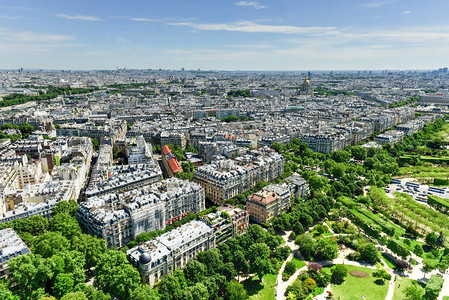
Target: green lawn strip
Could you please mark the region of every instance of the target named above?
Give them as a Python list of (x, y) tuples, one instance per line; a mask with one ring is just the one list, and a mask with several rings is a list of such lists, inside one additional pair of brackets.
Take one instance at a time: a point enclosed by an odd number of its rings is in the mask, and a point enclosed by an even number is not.
[(391, 269), (396, 269), (395, 262), (395, 261), (391, 259), (386, 255), (383, 253), (382, 252), (382, 257), (383, 259), (386, 263)]
[(293, 257), (292, 259), (293, 263), (294, 261), (298, 270), (299, 269), (305, 266), (306, 266), (306, 262), (303, 261), (297, 258)]
[[(340, 285), (331, 284), (331, 290), (333, 294), (334, 299), (347, 300), (362, 299), (363, 294), (366, 298), (364, 299), (375, 300), (384, 300), (388, 292), (389, 281), (385, 281), (385, 285), (377, 285), (375, 282), (376, 278), (373, 277), (372, 274), (376, 269), (373, 269), (349, 265), (345, 265), (348, 271), (349, 272), (354, 270), (363, 271), (371, 276), (364, 278), (355, 277), (349, 274), (347, 276), (345, 282)], [(322, 269), (329, 269), (329, 267)]]
[(248, 279), (243, 282), (244, 287), (248, 294), (252, 300), (275, 300), (275, 290), (277, 274), (268, 274), (263, 277), (262, 282), (260, 280), (257, 276)]
[(400, 244), (400, 245), (409, 250), (412, 252), (414, 252), (414, 249), (415, 245), (420, 245), (422, 246), (426, 244), (423, 242), (411, 239), (407, 239), (410, 241), (410, 245), (409, 245), (405, 243), (405, 239), (397, 239), (397, 240)]
[(408, 287), (412, 286), (415, 281), (416, 283), (416, 280), (413, 280), (408, 278), (397, 276), (394, 292), (392, 300), (401, 300), (405, 298), (403, 291)]

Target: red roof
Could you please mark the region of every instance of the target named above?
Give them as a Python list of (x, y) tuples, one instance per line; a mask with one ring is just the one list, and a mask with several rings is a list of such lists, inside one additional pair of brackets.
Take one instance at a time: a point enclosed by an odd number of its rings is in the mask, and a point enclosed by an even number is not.
[(176, 158), (172, 158), (168, 160), (168, 163), (173, 173), (180, 172), (184, 171), (183, 170), (181, 166), (177, 160)]
[(162, 151), (164, 155), (168, 155), (166, 154), (171, 153), (171, 149), (167, 146), (169, 145), (166, 145), (162, 146)]

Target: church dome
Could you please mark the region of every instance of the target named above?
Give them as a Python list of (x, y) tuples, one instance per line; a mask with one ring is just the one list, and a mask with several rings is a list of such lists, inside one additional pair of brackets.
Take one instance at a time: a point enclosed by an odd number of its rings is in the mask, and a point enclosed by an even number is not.
[(144, 254), (141, 254), (139, 260), (140, 264), (147, 264), (151, 262), (151, 258), (150, 254), (146, 253), (142, 253)]

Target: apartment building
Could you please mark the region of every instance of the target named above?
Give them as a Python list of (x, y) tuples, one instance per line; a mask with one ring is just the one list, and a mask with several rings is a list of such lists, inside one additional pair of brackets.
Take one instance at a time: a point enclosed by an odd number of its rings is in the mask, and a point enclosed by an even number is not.
[(161, 151), (162, 149), (162, 161), (165, 169), (167, 173), (168, 177), (172, 177), (178, 172), (183, 172), (181, 165), (171, 150), (168, 145), (163, 145)]
[(393, 145), (404, 140), (404, 133), (403, 131), (393, 130), (389, 130), (391, 131), (386, 131), (385, 133), (377, 135), (374, 139), (374, 143), (375, 142), (381, 145), (389, 144)]
[(81, 225), (91, 234), (106, 240), (108, 247), (120, 247), (132, 240), (140, 233), (165, 229), (166, 225), (181, 219), (189, 213), (198, 213), (205, 209), (205, 198), (203, 188), (198, 184), (176, 178), (171, 178), (154, 184), (132, 189), (121, 193), (109, 193), (89, 198), (80, 204), (76, 216)]
[(9, 273), (8, 270), (9, 268), (8, 263), (12, 259), (32, 252), (30, 250), (13, 229), (7, 228), (0, 230), (0, 280), (5, 279)]
[(172, 274), (174, 270), (183, 268), (190, 261), (196, 258), (199, 253), (215, 247), (215, 235), (213, 229), (202, 221), (194, 220), (171, 231), (131, 249), (126, 252), (129, 260), (138, 270), (141, 275), (142, 282), (152, 286), (161, 280), (168, 274)]
[(265, 187), (260, 191), (250, 195), (247, 200), (247, 210), (252, 220), (258, 223), (263, 223), (268, 221), (272, 218), (279, 215), (281, 213), (287, 211), (290, 206), (290, 199), (291, 195), (290, 190), (287, 186), (283, 186), (275, 184), (270, 185)]
[(261, 151), (252, 150), (249, 154), (235, 158), (236, 159), (214, 161), (210, 164), (199, 167), (194, 174), (194, 181), (200, 184), (205, 190), (206, 199), (207, 198), (216, 204), (221, 205), (228, 199), (249, 190), (255, 186), (257, 182), (262, 181), (266, 182), (271, 181), (282, 175), (284, 168), (284, 161), (283, 156), (273, 151), (270, 151), (265, 148)]

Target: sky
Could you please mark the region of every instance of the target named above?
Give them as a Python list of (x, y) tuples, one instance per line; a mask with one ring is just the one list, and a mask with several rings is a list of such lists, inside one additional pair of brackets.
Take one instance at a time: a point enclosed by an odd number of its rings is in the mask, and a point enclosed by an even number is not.
[(258, 1), (196, 0), (84, 0), (69, 1), (61, 0), (0, 0), (0, 69), (13, 69), (17, 68), (83, 70), (127, 68), (149, 69), (256, 70), (385, 70), (432, 69), (449, 66), (449, 0), (262, 0)]

